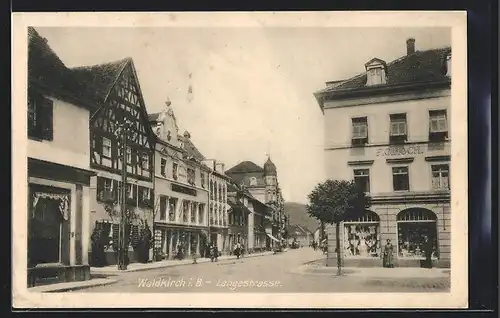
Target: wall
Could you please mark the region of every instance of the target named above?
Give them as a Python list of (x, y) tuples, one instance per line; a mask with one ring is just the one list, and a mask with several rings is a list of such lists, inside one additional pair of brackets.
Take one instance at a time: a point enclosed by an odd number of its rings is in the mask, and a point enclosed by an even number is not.
[(80, 168), (85, 169), (89, 169), (90, 157), (89, 129), (89, 111), (75, 105), (50, 97), (45, 96), (53, 101), (53, 141), (37, 141), (28, 139), (28, 157)]

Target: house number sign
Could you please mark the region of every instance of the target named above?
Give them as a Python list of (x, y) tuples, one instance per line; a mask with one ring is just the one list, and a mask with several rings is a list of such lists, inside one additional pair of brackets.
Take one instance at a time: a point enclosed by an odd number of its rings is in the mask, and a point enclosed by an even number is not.
[(422, 146), (418, 145), (412, 145), (408, 146), (391, 146), (377, 149), (377, 156), (384, 156), (386, 157), (393, 156), (416, 155), (425, 153), (424, 152), (424, 150)]

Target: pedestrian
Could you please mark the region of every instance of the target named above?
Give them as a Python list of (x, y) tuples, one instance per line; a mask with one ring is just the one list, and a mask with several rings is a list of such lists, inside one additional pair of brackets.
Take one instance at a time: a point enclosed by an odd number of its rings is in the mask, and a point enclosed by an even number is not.
[(432, 240), (430, 240), (428, 236), (425, 236), (424, 239), (424, 247), (423, 245), (425, 256), (425, 268), (432, 268), (432, 259), (431, 259), (433, 251), (433, 247)]
[(394, 248), (392, 244), (390, 239), (387, 239), (386, 244), (384, 248), (383, 261), (383, 267), (388, 268), (392, 268), (394, 267), (393, 260), (393, 256)]

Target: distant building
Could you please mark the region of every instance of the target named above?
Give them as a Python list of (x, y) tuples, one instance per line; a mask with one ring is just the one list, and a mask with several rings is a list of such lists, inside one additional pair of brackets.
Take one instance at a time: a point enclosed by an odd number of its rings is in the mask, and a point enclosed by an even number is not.
[[(250, 161), (243, 161), (225, 172), (236, 184), (247, 189), (253, 198), (267, 205), (272, 218), (272, 226), (266, 229), (267, 236), (265, 246), (274, 246), (285, 233), (285, 225), (286, 221), (283, 207), (284, 202), (278, 180), (276, 167), (269, 157), (263, 168)], [(252, 250), (254, 246), (255, 240), (253, 230), (249, 232), (249, 249)], [(253, 213), (249, 217), (249, 224), (253, 229), (254, 219)]]
[(185, 132), (183, 136), (179, 135), (176, 117), (169, 103), (161, 113), (149, 114), (149, 121), (156, 137), (155, 170), (155, 196), (157, 200), (155, 211), (155, 241), (159, 259), (173, 259), (180, 256), (187, 258), (191, 257), (195, 254), (204, 255), (209, 242), (208, 231), (208, 198), (210, 169), (202, 163), (203, 157), (196, 147), (192, 144), (189, 133)]
[(90, 168), (89, 116), (98, 109), (98, 105), (79, 96), (79, 83), (70, 71), (52, 50), (45, 39), (40, 36), (35, 29), (30, 27), (28, 31), (28, 68), (27, 117), (28, 206), (27, 259), (28, 287), (43, 284), (70, 281), (90, 280), (90, 271), (88, 253), (90, 206), (89, 198), (91, 177), (95, 174)]
[[(382, 248), (389, 238), (395, 247), (395, 262), (397, 266), (420, 266), (420, 262), (424, 257), (424, 240), (427, 236), (433, 244), (432, 258), (436, 266), (448, 267), (450, 263), (450, 230), (451, 222), (450, 199), (450, 165), (451, 47), (420, 51), (415, 49), (415, 39), (409, 39), (406, 44), (406, 55), (388, 63), (378, 58), (371, 59), (364, 66), (366, 71), (350, 79), (328, 83), (326, 88), (315, 94), (325, 118), (325, 157), (327, 177), (331, 179), (355, 180), (372, 198), (372, 206), (362, 217), (343, 222), (341, 229), (341, 252), (346, 266), (356, 265), (381, 266)], [(335, 265), (335, 227), (328, 227), (329, 262)]]
[(313, 238), (313, 233), (312, 233), (307, 229), (300, 225), (288, 225), (288, 243), (290, 244), (294, 241), (298, 242), (300, 247), (308, 246), (312, 243), (314, 236)]

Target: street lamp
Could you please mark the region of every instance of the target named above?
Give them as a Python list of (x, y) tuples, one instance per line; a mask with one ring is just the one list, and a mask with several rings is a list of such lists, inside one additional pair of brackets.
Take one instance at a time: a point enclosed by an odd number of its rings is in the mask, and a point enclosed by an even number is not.
[(118, 263), (118, 270), (127, 270), (126, 257), (127, 252), (128, 254), (128, 246), (125, 246), (126, 238), (127, 217), (126, 216), (126, 196), (127, 174), (127, 145), (128, 131), (132, 123), (129, 119), (124, 116), (124, 120), (122, 124), (118, 126), (115, 132), (117, 139), (121, 138), (121, 146), (118, 140), (119, 149), (121, 149), (122, 168), (121, 175), (122, 181), (121, 194), (120, 223), (119, 232)]

